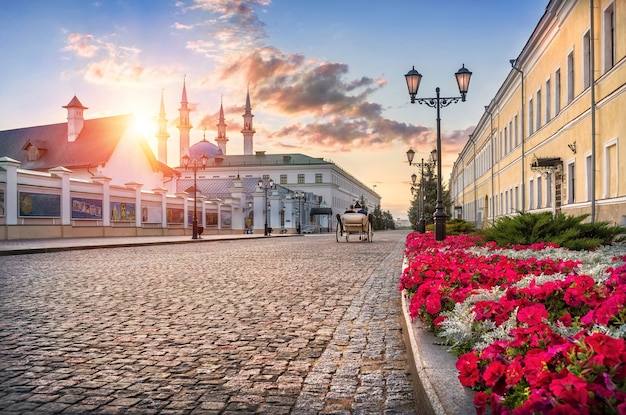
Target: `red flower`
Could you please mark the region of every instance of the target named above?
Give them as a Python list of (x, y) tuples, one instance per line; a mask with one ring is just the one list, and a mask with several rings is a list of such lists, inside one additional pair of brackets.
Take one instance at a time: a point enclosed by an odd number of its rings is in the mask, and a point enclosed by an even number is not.
[(456, 363), (456, 367), (459, 372), (459, 377), (460, 383), (464, 386), (472, 387), (479, 379), (478, 361), (478, 357), (475, 352), (470, 352), (460, 356)]
[(507, 366), (498, 361), (493, 361), (488, 365), (483, 374), (483, 378), (485, 383), (488, 387), (494, 387), (498, 382), (505, 374)]
[(510, 387), (515, 386), (519, 382), (520, 382), (523, 376), (523, 369), (520, 362), (522, 356), (518, 356), (517, 358), (506, 367), (506, 385)]
[(554, 378), (549, 386), (549, 390), (559, 399), (563, 402), (574, 406), (577, 408), (582, 408), (586, 407), (588, 397), (587, 382), (579, 377), (574, 375), (570, 372), (568, 372), (564, 377)]
[(595, 359), (607, 368), (616, 367), (621, 363), (621, 365), (625, 365), (624, 357), (625, 349), (625, 341), (608, 336), (601, 333), (594, 333), (594, 334), (584, 339), (584, 341), (594, 352), (598, 359)]
[(435, 293), (431, 293), (428, 297), (426, 301), (426, 310), (429, 314), (433, 315), (437, 313), (441, 310), (441, 298), (439, 294)]
[(548, 318), (548, 312), (543, 304), (532, 304), (532, 305), (525, 307), (519, 309), (517, 316), (518, 321), (532, 327), (533, 326), (541, 323), (543, 320)]
[(486, 410), (488, 401), (488, 397), (486, 393), (482, 391), (478, 391), (474, 397), (474, 405), (476, 410), (476, 414), (479, 415), (483, 415)]

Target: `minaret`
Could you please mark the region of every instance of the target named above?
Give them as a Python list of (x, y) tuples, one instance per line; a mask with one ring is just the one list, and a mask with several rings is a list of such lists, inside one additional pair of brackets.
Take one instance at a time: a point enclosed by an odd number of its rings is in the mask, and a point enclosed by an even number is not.
[(70, 102), (66, 106), (62, 106), (68, 110), (68, 142), (74, 142), (78, 136), (82, 129), (84, 124), (83, 111), (88, 108), (83, 106), (75, 95)]
[(156, 135), (158, 142), (158, 160), (163, 163), (167, 165), (167, 141), (169, 137), (167, 130), (167, 120), (165, 116), (164, 104), (163, 93), (162, 89), (160, 108), (158, 119), (158, 131)]
[(217, 144), (223, 155), (226, 155), (226, 144), (228, 140), (226, 136), (226, 126), (224, 116), (223, 105), (221, 101), (220, 105), (219, 118), (217, 126), (218, 128), (218, 135), (216, 139)]
[(184, 77), (183, 92), (182, 90), (181, 108), (179, 108), (179, 122), (177, 127), (180, 132), (180, 150), (179, 159), (180, 163), (179, 166), (182, 166), (182, 157), (189, 154), (190, 140), (190, 136), (189, 132), (192, 127), (189, 120), (189, 116), (190, 110), (188, 106), (187, 96), (186, 91), (186, 83)]
[(255, 116), (251, 112), (251, 108), (249, 90), (249, 85), (248, 88), (246, 102), (245, 112), (243, 115), (244, 122), (244, 126), (241, 132), (244, 137), (244, 155), (253, 155), (253, 136), (255, 132), (253, 128), (253, 122), (252, 118)]

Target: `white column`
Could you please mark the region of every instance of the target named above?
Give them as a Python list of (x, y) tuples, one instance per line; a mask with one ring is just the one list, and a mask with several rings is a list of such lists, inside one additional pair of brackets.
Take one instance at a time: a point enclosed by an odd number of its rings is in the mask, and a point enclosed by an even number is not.
[(111, 178), (104, 176), (92, 176), (92, 181), (102, 184), (102, 218), (104, 227), (109, 227), (111, 224), (111, 216), (110, 193), (110, 184)]
[(141, 213), (142, 209), (141, 188), (143, 184), (136, 182), (128, 182), (130, 183), (125, 183), (125, 187), (126, 186), (135, 190), (135, 226), (138, 228), (142, 227), (142, 221)]
[(6, 157), (0, 157), (0, 167), (6, 171), (6, 188), (4, 198), (5, 220), (7, 225), (16, 225), (18, 217), (18, 187), (17, 170), (21, 164), (19, 161)]
[(71, 211), (70, 188), (70, 178), (72, 171), (63, 167), (56, 167), (48, 170), (51, 174), (55, 175), (61, 179), (61, 225), (71, 225)]

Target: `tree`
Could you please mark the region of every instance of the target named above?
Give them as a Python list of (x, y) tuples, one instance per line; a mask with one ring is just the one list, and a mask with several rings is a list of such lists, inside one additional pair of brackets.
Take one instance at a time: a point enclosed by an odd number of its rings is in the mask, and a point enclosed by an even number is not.
[(389, 211), (385, 212), (381, 211), (380, 205), (377, 205), (372, 214), (372, 225), (374, 230), (395, 229), (395, 223), (392, 215)]
[[(435, 211), (437, 199), (437, 178), (434, 164), (425, 164), (424, 169), (424, 217), (427, 225), (434, 223), (433, 219), (433, 215)], [(408, 216), (412, 229), (417, 230), (419, 221), (421, 218), (421, 213), (419, 207), (419, 201), (421, 182), (418, 173), (418, 182), (413, 193), (413, 198), (408, 212)], [(444, 187), (442, 189), (442, 198), (445, 210), (449, 220), (451, 217), (451, 204), (449, 191)]]

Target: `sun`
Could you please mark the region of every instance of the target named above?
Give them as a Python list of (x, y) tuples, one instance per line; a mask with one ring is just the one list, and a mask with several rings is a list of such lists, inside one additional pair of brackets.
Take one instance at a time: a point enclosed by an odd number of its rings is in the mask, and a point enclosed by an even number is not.
[(134, 113), (134, 123), (133, 127), (137, 134), (139, 134), (141, 137), (150, 141), (154, 138), (157, 132), (158, 126), (155, 117), (144, 113)]

